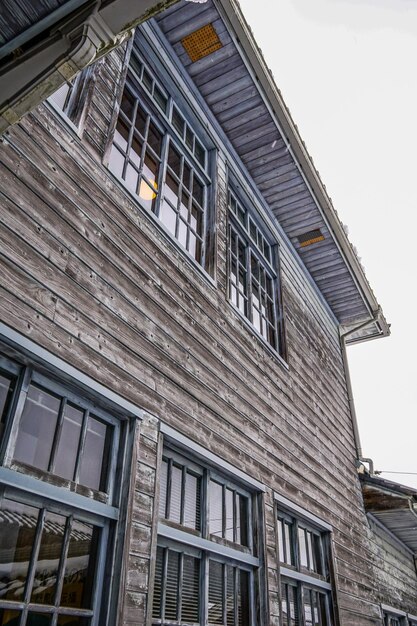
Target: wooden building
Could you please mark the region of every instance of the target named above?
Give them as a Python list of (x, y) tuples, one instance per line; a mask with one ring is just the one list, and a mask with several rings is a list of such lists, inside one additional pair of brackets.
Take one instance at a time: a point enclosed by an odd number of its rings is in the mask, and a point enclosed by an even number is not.
[(180, 1), (137, 28), (134, 37), (90, 67), (2, 135), (0, 157), (0, 245), (1, 249), (0, 346), (0, 625), (37, 626), (191, 625), (258, 626), (409, 626), (417, 624), (416, 529), (417, 493), (367, 474), (358, 477), (361, 455), (346, 362), (345, 344), (386, 336), (390, 331), (359, 262), (270, 73), (234, 0), (210, 0), (203, 4)]

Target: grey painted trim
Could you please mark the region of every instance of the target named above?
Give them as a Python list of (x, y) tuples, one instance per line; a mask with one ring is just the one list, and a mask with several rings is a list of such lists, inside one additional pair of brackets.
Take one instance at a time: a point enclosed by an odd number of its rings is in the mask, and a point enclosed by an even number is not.
[(143, 419), (143, 410), (82, 372), (59, 357), (58, 357), (18, 332), (1, 322), (0, 323), (0, 340), (5, 339), (8, 344), (15, 348), (22, 349), (31, 355), (39, 359), (46, 365), (55, 367), (56, 369), (72, 378), (77, 383), (81, 383), (104, 398), (110, 401), (120, 408), (139, 419)]
[(158, 535), (186, 545), (230, 559), (255, 567), (259, 567), (259, 559), (252, 555), (212, 541), (203, 538), (172, 527), (159, 522), (158, 525)]
[(297, 513), (323, 530), (331, 532), (333, 530), (331, 525), (317, 516), (308, 511), (302, 507), (294, 503), (290, 500), (279, 494), (274, 491), (274, 499), (281, 504), (287, 509), (291, 512)]
[(407, 617), (407, 613), (403, 611), (393, 607), (389, 605), (386, 605), (381, 603), (381, 610), (394, 615), (394, 616)]
[(407, 617), (408, 619), (414, 622), (414, 620), (417, 624), (417, 616), (413, 615), (409, 613), (408, 612)]
[(280, 573), (281, 577), (291, 578), (310, 585), (312, 586), (319, 587), (327, 591), (333, 590), (331, 584), (325, 581), (294, 570), (289, 568), (284, 567), (280, 566)]
[(119, 512), (117, 508), (78, 494), (67, 489), (55, 486), (27, 475), (10, 469), (5, 467), (0, 467), (0, 483), (16, 489), (24, 490), (26, 492), (64, 504), (67, 506), (72, 507), (110, 519), (117, 520), (119, 516)]
[(375, 517), (372, 513), (368, 512), (366, 515), (375, 525), (379, 527), (386, 533), (398, 544), (408, 553), (409, 553), (411, 557), (415, 557), (414, 551), (407, 546), (403, 541), (382, 523), (379, 519)]
[(217, 468), (224, 472), (225, 471), (239, 481), (249, 487), (258, 491), (265, 492), (266, 488), (264, 484), (253, 478), (241, 470), (187, 437), (161, 421), (160, 431), (167, 439), (188, 449), (196, 456), (204, 462), (209, 462)]

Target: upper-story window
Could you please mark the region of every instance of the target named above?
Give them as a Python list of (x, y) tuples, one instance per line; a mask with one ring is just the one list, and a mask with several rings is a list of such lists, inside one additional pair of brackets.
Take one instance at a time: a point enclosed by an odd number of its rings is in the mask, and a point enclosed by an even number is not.
[(160, 487), (158, 539), (153, 604), (153, 624), (175, 623), (180, 624), (211, 624), (229, 626), (247, 626), (254, 623), (254, 580), (259, 562), (256, 554), (253, 518), (253, 494), (212, 469), (194, 461), (170, 449), (165, 449), (160, 472)]
[(260, 227), (251, 213), (230, 189), (229, 194), (229, 231), (228, 235), (229, 261), (228, 273), (229, 279), (229, 299), (235, 306), (249, 321), (266, 342), (282, 355), (284, 354), (282, 312), (278, 279), (276, 252), (276, 245), (271, 244), (271, 239)]
[(66, 385), (58, 382), (31, 366), (0, 354), (0, 622), (6, 624), (73, 624), (96, 626), (104, 622), (108, 607), (108, 597), (103, 592), (103, 578), (105, 570), (112, 565), (109, 547), (113, 541), (120, 497), (120, 460), (123, 454), (121, 439), (122, 422), (114, 415)]
[(109, 168), (138, 198), (141, 205), (156, 215), (167, 229), (198, 263), (205, 265), (205, 235), (210, 179), (208, 169), (209, 161), (207, 151), (198, 135), (173, 101), (172, 95), (167, 93), (134, 50), (132, 56), (109, 156)]
[(277, 526), (281, 581), (281, 599), (282, 621), (283, 626), (297, 626), (301, 624), (308, 626), (330, 626), (334, 625), (331, 590), (330, 569), (329, 531), (320, 527), (299, 515), (280, 508), (278, 512)]

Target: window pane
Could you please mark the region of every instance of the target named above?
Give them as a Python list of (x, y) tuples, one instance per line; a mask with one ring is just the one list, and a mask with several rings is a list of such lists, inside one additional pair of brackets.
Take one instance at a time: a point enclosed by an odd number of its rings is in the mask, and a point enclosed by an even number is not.
[(0, 609), (0, 626), (18, 626), (19, 623), (20, 613), (17, 611), (5, 609)]
[(186, 476), (184, 498), (184, 519), (183, 524), (188, 527), (198, 530), (200, 529), (200, 478), (197, 477), (187, 472)]
[(210, 560), (209, 565), (209, 579), (208, 602), (208, 621), (212, 624), (223, 624), (224, 604), (224, 595), (223, 591), (224, 587), (223, 572), (223, 565), (219, 562)]
[(182, 522), (181, 521), (181, 510), (182, 488), (182, 469), (172, 464), (171, 475), (170, 507), (169, 510), (169, 519), (178, 523)]
[(112, 172), (116, 175), (121, 178), (122, 177), (125, 160), (125, 156), (113, 145), (111, 149), (109, 160), (109, 167)]
[(174, 235), (176, 231), (176, 214), (169, 204), (164, 200), (161, 205), (159, 218), (169, 231)]
[(50, 626), (52, 622), (52, 617), (47, 615), (44, 613), (39, 613), (30, 611), (28, 614), (26, 622), (26, 626)]
[(223, 537), (223, 486), (214, 481), (210, 481), (209, 496), (209, 533), (219, 537)]
[(129, 128), (124, 122), (119, 119), (115, 131), (114, 138), (114, 142), (120, 147), (123, 152), (127, 152), (127, 147), (129, 135)]
[(248, 498), (237, 493), (237, 508), (236, 531), (236, 542), (248, 547)]
[(44, 470), (48, 469), (60, 405), (60, 399), (42, 389), (30, 384), (26, 400), (18, 428), (18, 433), (14, 455), (14, 459)]
[(188, 623), (195, 623), (199, 622), (199, 599), (200, 595), (199, 584), (199, 575), (200, 563), (199, 559), (184, 554), (183, 561), (182, 594), (182, 600), (181, 621)]
[(54, 604), (58, 571), (64, 539), (66, 521), (65, 517), (48, 512), (45, 516), (44, 521), (39, 551), (36, 562), (34, 577), (30, 601), (39, 604)]
[(3, 499), (0, 515), (0, 599), (17, 601), (22, 600), (36, 531), (39, 509), (15, 502), (7, 499)]
[(304, 567), (308, 567), (306, 538), (305, 536), (305, 532), (303, 528), (299, 528), (298, 531), (299, 549), (300, 561), (300, 565)]
[(123, 94), (121, 103), (120, 107), (121, 109), (129, 119), (132, 119), (133, 112), (134, 106), (134, 100), (132, 94), (131, 94), (125, 89)]
[(57, 626), (90, 626), (91, 622), (90, 618), (70, 616), (68, 615), (58, 615)]
[(3, 432), (9, 407), (13, 392), (14, 386), (14, 382), (13, 378), (1, 373), (0, 376), (0, 443), (2, 436)]
[(77, 520), (74, 520), (71, 527), (70, 536), (64, 571), (64, 578), (60, 603), (63, 606), (67, 606), (73, 608), (91, 608), (93, 587), (95, 577), (96, 563), (100, 530), (97, 528)]
[(235, 540), (234, 539), (234, 517), (233, 513), (234, 499), (234, 492), (227, 488), (226, 489), (225, 494), (226, 518), (225, 525), (226, 523), (225, 534), (225, 538), (231, 541)]
[(54, 104), (62, 110), (64, 110), (67, 99), (70, 89), (70, 85), (66, 83), (57, 90), (48, 98), (54, 102)]
[(178, 596), (179, 574), (179, 553), (172, 551), (168, 551), (167, 577), (165, 583), (165, 619), (170, 620), (178, 620)]
[(159, 482), (160, 486), (159, 503), (159, 515), (164, 518), (166, 517), (166, 508), (167, 492), (168, 470), (168, 461), (163, 460), (161, 465)]
[(286, 561), (287, 563), (293, 565), (294, 563), (294, 559), (293, 530), (293, 525), (287, 522), (284, 522), (284, 527), (283, 525), (285, 537)]
[(157, 198), (156, 183), (150, 185), (143, 179), (141, 179), (138, 194), (141, 200), (141, 204), (148, 210), (152, 212), (154, 209), (156, 196)]
[(87, 424), (87, 429), (83, 452), (80, 466), (79, 483), (95, 490), (105, 490), (106, 486), (106, 481), (109, 441), (108, 443), (110, 427), (99, 421), (91, 416), (89, 416)]
[(54, 474), (70, 480), (74, 480), (74, 474), (82, 424), (84, 412), (72, 406), (67, 404), (64, 411), (62, 427), (57, 448), (54, 466)]
[(227, 626), (235, 626), (235, 621), (236, 617), (235, 612), (235, 569), (227, 564), (226, 569), (226, 622)]
[(239, 570), (238, 589), (238, 626), (248, 626), (250, 621), (250, 600), (249, 573), (243, 570)]

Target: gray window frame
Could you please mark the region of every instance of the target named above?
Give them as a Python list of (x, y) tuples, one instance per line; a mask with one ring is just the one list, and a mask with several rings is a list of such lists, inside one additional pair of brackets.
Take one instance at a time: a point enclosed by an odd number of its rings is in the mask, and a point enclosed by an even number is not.
[[(260, 566), (260, 560), (254, 552), (254, 545), (253, 536), (255, 529), (252, 516), (256, 514), (256, 508), (253, 501), (257, 490), (252, 490), (240, 484), (238, 477), (235, 483), (232, 477), (223, 474), (199, 458), (193, 457), (191, 453), (178, 448), (171, 443), (165, 445), (163, 449), (163, 457), (172, 459), (183, 465), (187, 463), (191, 470), (201, 476), (201, 531), (197, 532), (159, 517), (158, 528), (158, 547), (163, 547), (201, 558), (200, 573), (200, 593), (201, 599), (199, 624), (204, 625), (208, 624), (208, 597), (209, 563), (211, 559), (243, 570), (249, 574), (248, 580), (250, 595), (249, 621), (251, 625), (256, 623), (255, 608), (255, 577)], [(225, 488), (229, 487), (248, 498), (247, 532), (249, 546), (238, 545), (226, 540), (215, 541), (209, 533), (209, 482), (211, 477)], [(178, 623), (152, 617), (152, 624), (167, 624)]]
[[(251, 327), (264, 343), (285, 360), (286, 354), (279, 258), (279, 245), (265, 226), (261, 225), (255, 208), (249, 200), (240, 196), (235, 190), (232, 180), (228, 187), (227, 266), (227, 297), (234, 309), (249, 322)], [(270, 302), (272, 313), (271, 319), (267, 316), (263, 315), (261, 309), (256, 306), (253, 296), (253, 282), (257, 278), (252, 276), (252, 257), (271, 284), (273, 293), (269, 295), (259, 282), (260, 288)], [(258, 312), (261, 328), (265, 325), (273, 331), (274, 337), (273, 341), (254, 323), (254, 310)], [(232, 234), (239, 246), (241, 245), (244, 251), (244, 264), (239, 260), (239, 251), (232, 250)], [(239, 267), (244, 271), (244, 291), (239, 290)], [(232, 268), (234, 262), (237, 267), (237, 285), (232, 280)], [(233, 288), (239, 294), (238, 303), (234, 303)], [(236, 214), (231, 207), (232, 200), (236, 206)], [(244, 311), (240, 306), (239, 298), (243, 299)]]
[[(55, 626), (59, 613), (89, 618), (91, 626), (101, 626), (105, 614), (107, 620), (110, 610), (110, 593), (106, 598), (104, 592), (104, 581), (107, 566), (113, 561), (113, 549), (109, 550), (114, 543), (121, 502), (121, 488), (116, 477), (119, 473), (116, 468), (127, 445), (126, 433), (122, 433), (122, 423), (126, 421), (126, 414), (122, 412), (120, 416), (102, 405), (107, 403), (91, 400), (84, 390), (78, 390), (77, 385), (60, 382), (55, 376), (25, 357), (0, 355), (0, 371), (14, 375), (15, 383), (12, 400), (9, 406), (0, 448), (0, 502), (3, 497), (40, 509), (41, 530), (46, 511), (65, 515), (69, 520), (75, 519), (101, 528), (95, 565), (96, 577), (92, 594), (92, 609), (78, 609), (30, 602), (28, 585), (24, 601), (0, 600), (0, 608), (21, 611), (21, 623), (25, 623), (27, 612), (33, 610), (52, 616), (51, 626)], [(28, 388), (32, 381), (47, 391), (68, 399), (71, 404), (91, 412), (112, 427), (112, 443), (108, 453), (109, 465), (107, 472), (107, 491), (90, 493), (90, 497), (64, 486), (62, 481), (49, 472), (30, 471), (30, 468), (13, 461), (13, 453), (20, 420)], [(32, 555), (28, 578), (33, 574), (35, 549)], [(39, 546), (41, 532), (39, 528), (33, 546)], [(83, 449), (80, 443), (77, 454)], [(85, 416), (85, 428), (88, 421)]]
[[(104, 163), (112, 174), (130, 193), (138, 204), (155, 216), (163, 229), (198, 266), (208, 271), (210, 263), (211, 246), (208, 235), (213, 199), (213, 185), (212, 174), (214, 167), (214, 151), (210, 150), (194, 126), (188, 120), (184, 112), (179, 112), (184, 120), (184, 132), (182, 136), (172, 122), (173, 110), (179, 111), (174, 102), (174, 96), (166, 91), (161, 85), (134, 45), (132, 51), (132, 58), (137, 60), (142, 68), (140, 74), (136, 73), (130, 64), (123, 90), (128, 89), (135, 99), (135, 108), (139, 106), (144, 113), (162, 136), (162, 145), (158, 160), (159, 164), (155, 190), (154, 206), (150, 209), (143, 204), (139, 195), (140, 182), (143, 177), (143, 157), (146, 149), (142, 147), (141, 165), (133, 168), (139, 172), (137, 191), (130, 189), (124, 177), (129, 162), (130, 149), (134, 135), (134, 124), (127, 119), (120, 110), (115, 120), (115, 130), (120, 117), (125, 125), (130, 124), (128, 142), (121, 175), (113, 171), (110, 161), (112, 150), (116, 143), (111, 132), (105, 154)], [(165, 197), (165, 190), (168, 186), (167, 181), (169, 151), (171, 146), (180, 155), (181, 165), (177, 206), (175, 207)], [(184, 163), (190, 168), (192, 177), (197, 177), (203, 188), (202, 204), (198, 203), (193, 194), (193, 189), (185, 188), (189, 193), (187, 222), (181, 212), (180, 199), (184, 185), (182, 175)], [(161, 209), (164, 202), (168, 203), (175, 215), (175, 233), (163, 222)], [(201, 217), (201, 232), (192, 226), (192, 213), (195, 202)], [(154, 97), (155, 85), (167, 98), (167, 104), (164, 111)], [(196, 142), (202, 147), (204, 154), (204, 163), (200, 162), (195, 153)], [(152, 89), (143, 84), (142, 76), (145, 71), (152, 78)], [(195, 236), (195, 247), (200, 246), (200, 255), (191, 251), (191, 238)], [(186, 226), (186, 239), (185, 246), (180, 239), (180, 228)], [(186, 142), (187, 133), (193, 136), (192, 148)], [(123, 159), (123, 152), (115, 147), (119, 154)]]
[[(339, 622), (335, 604), (334, 587), (332, 580), (331, 527), (297, 505), (292, 505), (290, 501), (285, 498), (275, 494), (276, 508), (276, 527), (278, 563), (280, 582), (280, 594), (281, 606), (284, 599), (288, 607), (288, 586), (292, 586), (295, 590), (299, 626), (305, 626), (304, 595), (305, 590), (310, 591), (310, 600), (313, 594), (318, 594), (324, 597), (326, 626), (334, 626)], [(298, 532), (300, 527), (320, 538), (320, 555), (323, 574), (316, 573), (301, 565)], [(290, 548), (293, 556), (293, 563), (290, 564), (281, 559), (279, 544), (279, 519), (290, 525), (290, 538), (291, 544)], [(286, 598), (284, 598), (284, 585)]]

